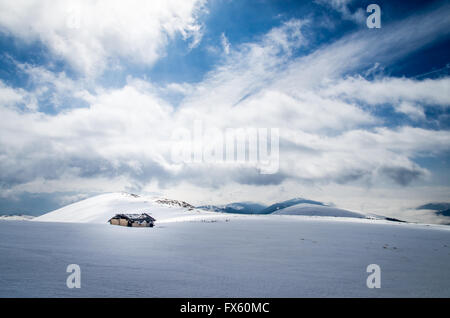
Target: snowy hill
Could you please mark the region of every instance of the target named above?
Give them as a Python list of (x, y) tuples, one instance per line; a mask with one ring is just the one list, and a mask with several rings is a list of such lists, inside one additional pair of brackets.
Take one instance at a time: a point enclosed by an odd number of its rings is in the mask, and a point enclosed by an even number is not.
[(322, 206), (324, 206), (324, 204), (320, 202), (306, 199), (304, 198), (296, 198), (284, 201), (273, 204), (268, 207), (260, 212), (262, 214), (270, 214), (279, 210), (282, 209), (295, 205), (302, 203), (311, 204)]
[(321, 202), (311, 200), (303, 198), (295, 198), (285, 201), (275, 203), (267, 207), (261, 204), (249, 202), (238, 202), (220, 206), (212, 205), (199, 206), (198, 208), (208, 211), (241, 214), (262, 214), (285, 215), (323, 216), (342, 217), (365, 218), (376, 218), (376, 216), (355, 212), (349, 211), (328, 206)]
[(370, 216), (361, 213), (353, 212), (345, 210), (327, 206), (316, 205), (316, 204), (301, 203), (285, 208), (284, 208), (272, 213), (275, 215), (296, 215), (319, 216), (346, 217), (359, 218), (367, 218)]
[(252, 202), (235, 202), (230, 204), (215, 206), (217, 205), (209, 205), (199, 206), (198, 208), (208, 211), (221, 212), (225, 213), (248, 214), (258, 214), (267, 207), (264, 205)]
[(262, 205), (254, 203), (237, 203), (221, 206), (205, 206), (197, 208), (187, 202), (157, 197), (148, 197), (125, 193), (109, 193), (92, 197), (66, 206), (33, 219), (32, 221), (45, 222), (88, 223), (105, 223), (113, 216), (121, 213), (132, 214), (145, 212), (156, 219), (156, 224), (171, 222), (196, 221), (215, 221), (223, 219), (263, 216), (280, 215), (295, 215), (329, 217), (343, 217), (347, 218), (396, 220), (374, 215), (354, 212), (327, 206), (320, 202), (299, 198), (277, 203), (264, 210)]
[(295, 198), (290, 200), (279, 202), (266, 207), (260, 204), (254, 203), (236, 203), (220, 206), (208, 205), (204, 206), (200, 206), (197, 208), (209, 211), (226, 213), (241, 214), (278, 215), (292, 215), (318, 217), (336, 217), (351, 218), (364, 219), (383, 220), (401, 222), (405, 222), (394, 218), (390, 218), (374, 214), (365, 213), (350, 211), (329, 206), (321, 202), (311, 200), (302, 198)]
[(198, 210), (191, 205), (183, 201), (172, 200), (163, 198), (158, 198), (142, 197), (137, 195), (125, 193), (109, 193), (100, 195), (71, 204), (33, 219), (33, 221), (44, 222), (92, 223), (105, 223), (116, 214), (123, 213), (141, 213), (146, 212), (155, 218), (158, 223), (216, 218), (222, 216), (216, 213)]

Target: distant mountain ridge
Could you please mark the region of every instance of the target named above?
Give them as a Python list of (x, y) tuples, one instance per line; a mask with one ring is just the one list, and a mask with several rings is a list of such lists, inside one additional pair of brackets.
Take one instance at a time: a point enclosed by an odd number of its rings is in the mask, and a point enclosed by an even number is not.
[(235, 202), (230, 204), (222, 205), (208, 205), (198, 206), (197, 208), (209, 211), (226, 213), (247, 214), (258, 214), (268, 206), (262, 204), (251, 202)]
[(275, 203), (269, 206), (265, 206), (261, 204), (250, 202), (240, 202), (223, 205), (207, 205), (199, 206), (196, 208), (209, 211), (225, 213), (248, 214), (253, 214), (266, 215), (270, 214), (279, 215), (292, 215), (315, 216), (342, 217), (374, 219), (382, 219), (395, 222), (405, 222), (401, 220), (368, 213), (362, 213), (336, 208), (325, 203), (299, 197), (284, 201)]
[(449, 210), (450, 208), (450, 203), (446, 202), (431, 202), (433, 203), (428, 203), (417, 207), (416, 210), (434, 210), (438, 211)]
[(416, 210), (431, 210), (437, 215), (443, 216), (450, 217), (450, 203), (446, 202), (432, 202), (416, 207)]
[(443, 210), (436, 212), (436, 214), (445, 216), (450, 217), (450, 209), (445, 209), (447, 210)]
[(303, 203), (308, 204), (323, 206), (328, 206), (321, 202), (307, 199), (299, 197), (284, 201), (275, 203), (269, 206), (258, 203), (252, 202), (236, 202), (228, 204), (222, 205), (206, 205), (198, 206), (197, 208), (210, 211), (227, 213), (250, 214), (271, 214), (279, 210), (295, 205)]
[(279, 209), (271, 214), (278, 215), (295, 215), (318, 216), (324, 216), (343, 217), (360, 218), (364, 218), (375, 217), (369, 215), (331, 207), (325, 205), (321, 205), (305, 203), (299, 203), (285, 208)]
[[(213, 221), (235, 217), (239, 214), (272, 215), (293, 215), (319, 217), (320, 216), (331, 217), (354, 218), (396, 221), (400, 220), (367, 213), (344, 210), (316, 201), (303, 198), (296, 198), (276, 203), (269, 206), (253, 202), (237, 202), (225, 205), (215, 206), (203, 206), (196, 208), (187, 202), (159, 197), (152, 197), (142, 196), (126, 193), (107, 193), (76, 202), (33, 219), (33, 221), (40, 222), (98, 223), (105, 223), (114, 215), (120, 213), (147, 213), (156, 219), (157, 224), (174, 222)], [(228, 215), (233, 212), (234, 216)]]
[(261, 211), (260, 214), (270, 214), (277, 211), (281, 209), (287, 208), (291, 206), (303, 203), (308, 204), (323, 206), (327, 206), (324, 203), (299, 197), (300, 198), (295, 198), (273, 204)]

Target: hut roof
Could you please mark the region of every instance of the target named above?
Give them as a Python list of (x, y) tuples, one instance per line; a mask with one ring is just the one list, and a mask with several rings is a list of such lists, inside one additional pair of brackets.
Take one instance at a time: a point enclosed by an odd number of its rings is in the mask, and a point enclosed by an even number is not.
[(121, 213), (122, 214), (117, 214), (112, 218), (110, 219), (127, 219), (127, 220), (140, 222), (145, 221), (149, 222), (151, 221), (153, 222), (157, 220), (153, 218), (153, 217), (146, 213), (137, 214)]

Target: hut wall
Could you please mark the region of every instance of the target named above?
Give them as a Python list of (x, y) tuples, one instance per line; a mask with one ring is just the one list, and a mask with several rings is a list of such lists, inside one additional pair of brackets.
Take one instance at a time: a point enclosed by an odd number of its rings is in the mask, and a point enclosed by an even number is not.
[(144, 221), (144, 222), (141, 223), (135, 222), (132, 223), (132, 227), (148, 227), (149, 225), (148, 223)]

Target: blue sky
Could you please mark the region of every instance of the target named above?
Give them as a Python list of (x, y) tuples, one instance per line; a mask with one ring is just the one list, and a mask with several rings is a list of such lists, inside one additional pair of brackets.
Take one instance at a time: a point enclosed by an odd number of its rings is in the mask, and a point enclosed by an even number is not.
[[(114, 191), (163, 194), (197, 204), (209, 204), (248, 201), (273, 202), (300, 196), (335, 204), (340, 207), (401, 217), (414, 216), (410, 208), (431, 201), (449, 201), (450, 133), (449, 88), (450, 6), (448, 1), (380, 1), (382, 28), (368, 30), (366, 7), (374, 1), (333, 0), (329, 1), (155, 1), (150, 4), (134, 1), (125, 7), (119, 2), (64, 1), (55, 5), (50, 1), (30, 1), (13, 7), (8, 1), (0, 1), (0, 110), (3, 120), (1, 127), (0, 212), (39, 214), (93, 194)], [(211, 165), (179, 165), (171, 161), (172, 134), (179, 127), (190, 129), (197, 120), (217, 129), (256, 127), (280, 128), (280, 169), (275, 175), (260, 175), (254, 167)]]

